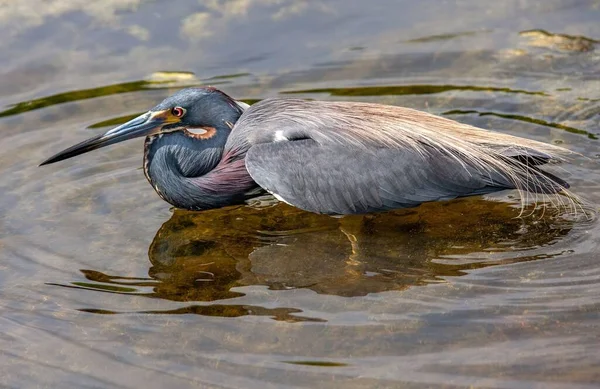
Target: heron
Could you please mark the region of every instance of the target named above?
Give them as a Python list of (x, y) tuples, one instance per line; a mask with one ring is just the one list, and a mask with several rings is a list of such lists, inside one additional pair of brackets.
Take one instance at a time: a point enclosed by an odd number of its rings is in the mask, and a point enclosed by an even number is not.
[(279, 200), (309, 212), (333, 215), (364, 214), (418, 206), (423, 203), (491, 193), (515, 188), (525, 195), (545, 196), (568, 193), (569, 183), (540, 168), (551, 161), (562, 160), (571, 152), (559, 146), (483, 129), (422, 111), (396, 106), (359, 102), (319, 101), (289, 98), (268, 98), (250, 106), (213, 87), (194, 87), (183, 89), (168, 97), (149, 111), (111, 130), (68, 148), (44, 161), (40, 166), (64, 160), (106, 146), (137, 137), (145, 137), (143, 165), (145, 176), (160, 197), (177, 208), (198, 211), (244, 203), (252, 198), (269, 193)]

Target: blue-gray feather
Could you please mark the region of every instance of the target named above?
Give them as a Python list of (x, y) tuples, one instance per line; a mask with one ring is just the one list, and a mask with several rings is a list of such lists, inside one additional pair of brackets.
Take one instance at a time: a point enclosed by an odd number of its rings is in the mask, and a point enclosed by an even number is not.
[(461, 165), (454, 159), (437, 150), (431, 149), (426, 158), (409, 149), (394, 150), (381, 148), (361, 153), (357, 150), (341, 147), (322, 147), (313, 140), (296, 141), (259, 144), (252, 147), (246, 156), (246, 165), (251, 175), (259, 185), (291, 204), (308, 211), (329, 214), (356, 214), (382, 211), (400, 208), (413, 207), (425, 202), (489, 193), (514, 187), (507, 178), (499, 174), (484, 176), (474, 167)]
[(242, 146), (246, 152), (246, 166), (251, 176), (259, 185), (288, 203), (308, 211), (330, 214), (348, 214), (373, 212), (416, 206), (424, 202), (490, 193), (506, 189), (519, 189), (536, 193), (553, 194), (569, 188), (566, 182), (537, 168), (564, 150), (537, 142), (482, 130), (425, 113), (404, 108), (369, 104), (270, 99), (252, 106), (240, 118), (225, 147)]

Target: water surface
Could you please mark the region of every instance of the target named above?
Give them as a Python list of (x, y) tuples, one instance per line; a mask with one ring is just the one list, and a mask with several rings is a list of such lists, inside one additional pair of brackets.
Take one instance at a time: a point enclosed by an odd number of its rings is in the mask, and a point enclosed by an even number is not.
[(198, 213), (171, 209), (148, 185), (141, 169), (142, 140), (137, 139), (41, 169), (36, 165), (59, 150), (128, 120), (185, 85), (214, 85), (249, 104), (271, 96), (379, 102), (416, 108), (472, 124), (563, 146), (575, 152), (571, 163), (550, 167), (595, 208), (600, 200), (599, 148), (600, 120), (600, 4), (596, 1), (380, 1), (300, 1), (240, 0), (207, 2), (119, 0), (87, 5), (83, 2), (27, 0), (0, 4), (0, 129), (0, 322), (0, 387), (97, 387), (356, 388), (385, 387), (590, 388), (600, 385), (600, 279), (598, 223), (528, 204), (522, 213), (516, 191), (426, 205), (415, 209), (338, 219), (309, 213), (271, 201)]

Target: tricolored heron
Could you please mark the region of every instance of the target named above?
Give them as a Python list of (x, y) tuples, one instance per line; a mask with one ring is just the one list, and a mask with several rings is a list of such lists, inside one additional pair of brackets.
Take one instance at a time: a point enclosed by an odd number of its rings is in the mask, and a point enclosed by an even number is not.
[(62, 151), (42, 163), (49, 164), (128, 139), (145, 136), (144, 171), (148, 180), (162, 198), (179, 209), (200, 210), (239, 204), (265, 190), (280, 200), (307, 211), (335, 215), (368, 213), (416, 206), (422, 203), (490, 193), (511, 188), (543, 195), (562, 193), (569, 187), (567, 182), (541, 169), (541, 165), (568, 153), (565, 149), (549, 144), (485, 130), (413, 109), (368, 103), (311, 101), (296, 99), (267, 99), (250, 106), (235, 100), (214, 87), (184, 89), (167, 98), (148, 112), (118, 127)]

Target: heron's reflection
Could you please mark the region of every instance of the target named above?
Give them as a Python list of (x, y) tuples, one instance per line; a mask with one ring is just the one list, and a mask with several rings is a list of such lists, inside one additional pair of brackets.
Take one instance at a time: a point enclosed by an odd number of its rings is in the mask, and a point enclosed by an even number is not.
[(521, 210), (507, 203), (471, 198), (451, 202), (426, 204), (415, 209), (363, 216), (352, 216), (339, 219), (305, 212), (281, 203), (266, 209), (241, 207), (199, 212), (175, 211), (172, 217), (159, 229), (149, 249), (150, 266), (147, 279), (113, 276), (90, 270), (82, 270), (88, 279), (106, 286), (131, 288), (150, 297), (179, 301), (211, 301), (233, 298), (243, 294), (232, 290), (236, 286), (265, 285), (273, 289), (308, 288), (318, 293), (351, 296), (401, 289), (430, 282), (440, 282), (443, 276), (463, 274), (464, 270), (497, 264), (537, 259), (542, 251), (547, 259), (549, 250), (535, 250), (540, 247), (553, 244), (569, 232), (574, 224), (558, 216), (535, 214), (518, 219)]

